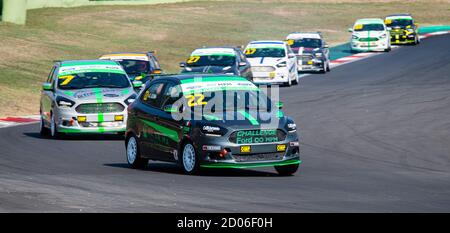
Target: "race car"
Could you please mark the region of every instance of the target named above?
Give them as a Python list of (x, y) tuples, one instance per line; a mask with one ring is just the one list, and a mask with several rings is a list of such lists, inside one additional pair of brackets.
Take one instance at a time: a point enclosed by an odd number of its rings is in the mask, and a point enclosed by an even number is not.
[(146, 53), (138, 52), (131, 52), (114, 53), (102, 55), (99, 59), (104, 60), (111, 60), (119, 62), (124, 69), (131, 81), (140, 81), (144, 83), (155, 76), (160, 75), (162, 72), (160, 65), (156, 57), (156, 51), (150, 51)]
[(282, 114), (280, 102), (271, 99), (253, 83), (239, 76), (198, 74), (180, 74), (152, 80), (129, 107), (129, 115), (125, 140), (126, 154), (126, 159), (131, 168), (144, 168), (150, 159), (177, 163), (186, 174), (193, 174), (204, 168), (248, 168), (274, 166), (277, 172), (282, 175), (290, 175), (296, 172), (300, 163), (299, 139), (297, 135), (297, 126), (291, 118)]
[(235, 75), (243, 77), (248, 80), (252, 80), (253, 76), (251, 71), (250, 64), (245, 56), (239, 48), (235, 47), (205, 47), (196, 49), (192, 52), (186, 62), (179, 63), (182, 69), (181, 73), (198, 73), (221, 74)]
[(359, 52), (364, 51), (383, 51), (387, 52), (391, 50), (390, 34), (387, 28), (382, 19), (374, 18), (368, 18), (366, 19), (360, 19), (355, 22), (353, 28), (349, 28), (349, 31), (352, 32), (351, 42), (350, 43), (352, 52), (353, 51)]
[(126, 126), (127, 114), (127, 106), (133, 102), (137, 95), (134, 90), (142, 85), (142, 81), (137, 81), (131, 82), (122, 67), (116, 61), (102, 60), (74, 60), (70, 61), (56, 61), (46, 81), (42, 86), (42, 90), (40, 102), (40, 133), (43, 135), (49, 135), (57, 139), (61, 134), (84, 133), (113, 133), (124, 134)]
[(273, 84), (290, 86), (298, 83), (298, 78), (297, 57), (285, 41), (252, 41), (246, 46), (245, 53), (252, 67), (253, 78), (253, 82), (257, 84), (267, 84), (271, 85)]
[(304, 71), (318, 71), (324, 73), (331, 70), (330, 69), (329, 46), (326, 43), (319, 32), (308, 32), (306, 33), (296, 32), (288, 35), (286, 39), (288, 44), (292, 50), (297, 56), (298, 63), (297, 67), (299, 72)]
[(418, 31), (418, 25), (414, 21), (411, 14), (393, 14), (385, 17), (385, 23), (387, 27), (390, 32), (391, 40), (391, 44), (413, 44), (415, 45), (420, 43), (420, 39)]

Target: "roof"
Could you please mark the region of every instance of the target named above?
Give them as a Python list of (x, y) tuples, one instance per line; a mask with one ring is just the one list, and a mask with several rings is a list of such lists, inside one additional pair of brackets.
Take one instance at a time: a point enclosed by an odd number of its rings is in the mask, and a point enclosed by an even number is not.
[(316, 32), (317, 33), (311, 32), (296, 32), (288, 35), (286, 39), (293, 39), (295, 40), (304, 38), (321, 39), (321, 37), (320, 33)]
[(61, 66), (64, 67), (71, 66), (90, 65), (109, 65), (120, 66), (119, 64), (114, 61), (108, 60), (67, 60), (65, 61), (61, 61)]
[(285, 42), (284, 41), (274, 40), (262, 40), (260, 41), (252, 41), (248, 44), (285, 44)]
[(384, 24), (384, 20), (383, 20), (379, 18), (365, 18), (363, 19), (359, 19), (354, 23), (357, 24), (375, 24), (379, 23), (380, 24)]
[(210, 47), (208, 48), (199, 48), (194, 50), (191, 54), (192, 55), (196, 55), (200, 56), (202, 55), (206, 56), (211, 55), (225, 55), (234, 56), (236, 55), (235, 48), (229, 47)]
[(287, 45), (286, 42), (282, 41), (269, 40), (267, 41), (254, 41), (250, 42), (247, 46), (247, 48), (277, 48), (284, 49), (286, 46)]
[(135, 52), (130, 53), (124, 52), (122, 53), (116, 53), (106, 54), (101, 56), (100, 59), (119, 60), (129, 59), (130, 60), (140, 60), (147, 61), (149, 60), (148, 55), (147, 53)]
[(397, 16), (411, 16), (411, 14), (409, 13), (399, 13), (395, 14), (391, 14), (386, 17)]
[(398, 14), (396, 15), (390, 15), (385, 18), (388, 19), (407, 19), (411, 20), (413, 19), (411, 15), (409, 14)]

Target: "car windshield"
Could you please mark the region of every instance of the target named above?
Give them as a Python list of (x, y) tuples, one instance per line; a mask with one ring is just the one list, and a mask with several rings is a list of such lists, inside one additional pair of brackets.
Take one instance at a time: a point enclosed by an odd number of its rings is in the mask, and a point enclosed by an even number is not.
[(187, 61), (187, 65), (190, 66), (232, 66), (235, 62), (235, 56), (231, 55), (201, 55), (203, 56), (192, 55)]
[(390, 23), (387, 24), (387, 26), (392, 27), (401, 26), (399, 27), (404, 27), (413, 25), (413, 21), (409, 19), (393, 19), (395, 20), (390, 20)]
[(310, 48), (316, 48), (321, 47), (321, 43), (322, 44), (320, 39), (308, 38), (301, 38), (303, 39), (295, 40), (294, 40), (292, 45), (290, 45), (292, 49), (293, 48), (305, 47)]
[(149, 63), (148, 61), (136, 60), (120, 60), (122, 61), (118, 61), (121, 65), (127, 74), (138, 75), (144, 73), (149, 73), (150, 67), (149, 68)]
[(58, 88), (66, 90), (71, 89), (96, 88), (100, 87), (115, 88), (125, 88), (130, 87), (130, 83), (126, 75), (118, 73), (100, 72), (83, 72), (85, 73), (80, 73), (61, 76), (58, 77)]
[(355, 31), (384, 31), (384, 27), (383, 24), (358, 24), (360, 25), (355, 25), (354, 30)]
[(284, 48), (247, 48), (245, 52), (247, 58), (264, 57), (274, 57), (278, 58), (281, 57), (285, 57), (286, 53)]

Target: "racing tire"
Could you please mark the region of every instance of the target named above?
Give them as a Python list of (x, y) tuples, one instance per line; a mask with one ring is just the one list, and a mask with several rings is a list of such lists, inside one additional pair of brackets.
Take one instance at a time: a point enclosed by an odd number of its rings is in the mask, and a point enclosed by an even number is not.
[(55, 116), (54, 115), (52, 111), (51, 115), (50, 130), (50, 136), (55, 139), (57, 139), (61, 137), (61, 133), (59, 132), (58, 131), (56, 124)]
[(183, 172), (188, 175), (198, 174), (200, 169), (199, 163), (199, 159), (194, 146), (189, 142), (188, 142), (184, 144), (182, 148), (181, 159), (180, 161)]
[(330, 64), (329, 60), (327, 63), (327, 70), (325, 71), (330, 72), (331, 71)]
[(278, 166), (274, 166), (275, 170), (277, 171), (279, 175), (284, 176), (290, 176), (296, 172), (298, 170), (299, 164), (292, 164), (290, 165)]
[(388, 47), (388, 48), (383, 51), (385, 52), (390, 52), (391, 51), (391, 47)]
[(292, 86), (292, 81), (290, 77), (288, 77), (288, 81), (284, 83), (285, 88), (286, 87), (288, 87)]
[(299, 75), (297, 71), (295, 75), (295, 80), (293, 82), (294, 85), (298, 85), (299, 81)]
[(40, 126), (39, 124), (40, 131), (40, 135), (43, 136), (48, 136), (50, 135), (50, 131), (49, 129), (45, 127), (44, 120), (41, 115), (40, 122)]
[(141, 156), (139, 142), (136, 136), (132, 135), (127, 139), (126, 144), (126, 156), (127, 162), (130, 166), (131, 168), (136, 169), (141, 169), (145, 168), (148, 164), (149, 159), (143, 158)]

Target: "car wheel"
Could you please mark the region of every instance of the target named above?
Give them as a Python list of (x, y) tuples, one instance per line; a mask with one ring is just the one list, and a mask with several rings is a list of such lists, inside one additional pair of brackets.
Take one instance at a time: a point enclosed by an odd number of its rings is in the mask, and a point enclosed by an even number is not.
[(391, 47), (389, 46), (388, 48), (383, 51), (385, 52), (390, 52), (391, 51)]
[(58, 131), (56, 123), (55, 116), (52, 111), (51, 115), (50, 132), (50, 136), (55, 139), (59, 138), (61, 135)]
[(289, 176), (293, 174), (298, 170), (299, 164), (291, 164), (293, 165), (277, 166), (274, 167), (276, 171), (277, 171), (279, 175), (284, 176)]
[(327, 64), (327, 72), (330, 72), (331, 71), (330, 66), (330, 61), (328, 61)]
[(40, 135), (43, 136), (47, 136), (51, 133), (49, 133), (49, 129), (45, 127), (44, 120), (41, 115), (40, 120), (40, 125), (39, 123), (40, 131)]
[(299, 75), (297, 71), (296, 71), (295, 75), (293, 76), (295, 76), (295, 80), (293, 82), (294, 85), (298, 85), (299, 81)]
[(187, 142), (184, 146), (182, 152), (181, 164), (184, 172), (187, 174), (196, 174), (199, 170), (199, 160), (194, 147), (191, 143)]
[(135, 169), (142, 169), (146, 167), (148, 163), (148, 159), (142, 158), (140, 153), (140, 149), (137, 137), (133, 135), (127, 140), (126, 147), (126, 153), (127, 161), (130, 166)]

